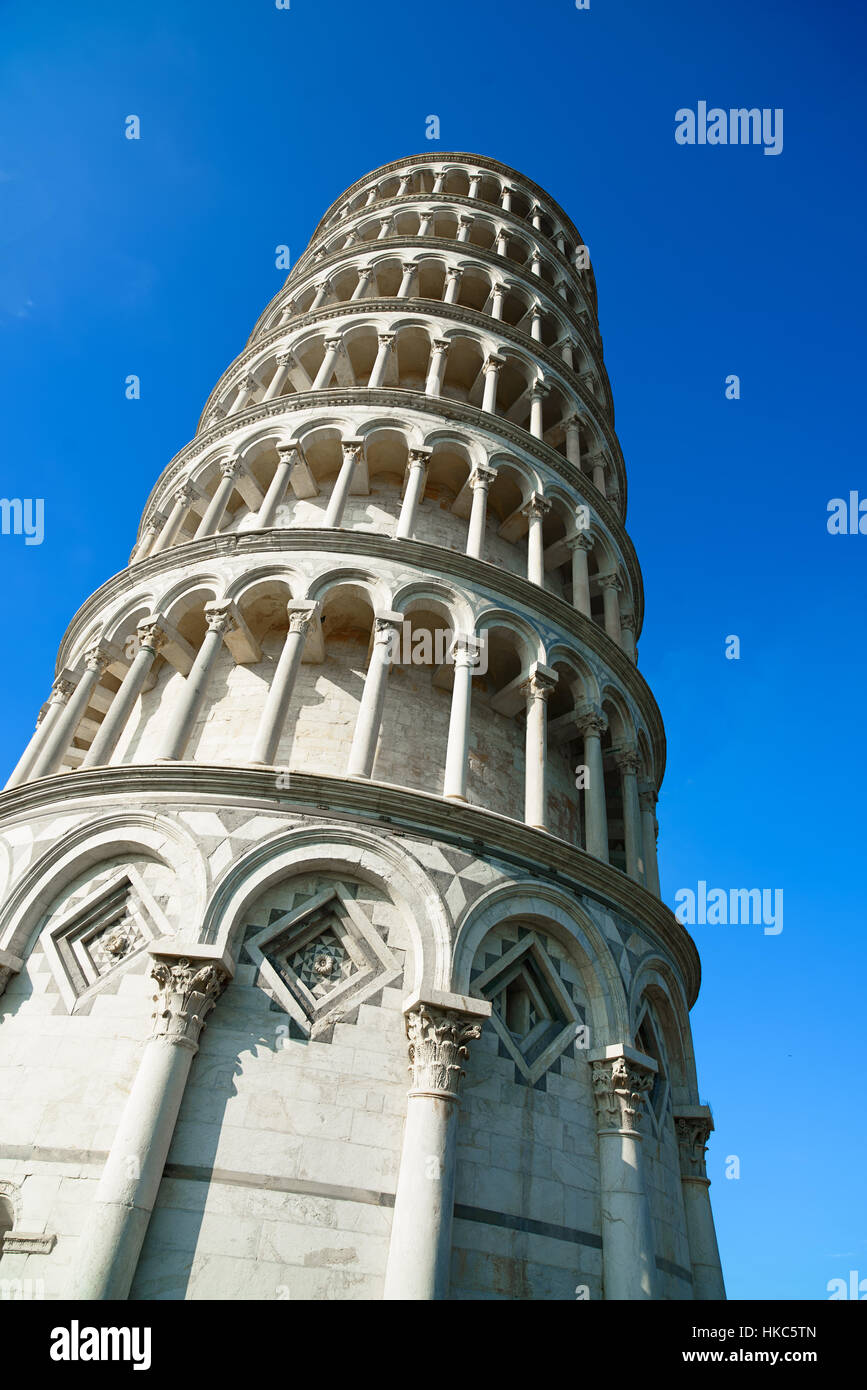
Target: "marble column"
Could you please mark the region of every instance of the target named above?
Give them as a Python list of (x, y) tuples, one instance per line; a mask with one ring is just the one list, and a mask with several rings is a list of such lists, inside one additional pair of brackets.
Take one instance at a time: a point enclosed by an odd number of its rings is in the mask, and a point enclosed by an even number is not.
[(285, 722), (286, 716), (301, 662), (310, 623), (319, 615), (320, 603), (311, 601), (290, 601), (287, 606), (289, 627), (259, 723), (250, 758), (251, 762), (269, 765), (273, 763)]
[(441, 393), (445, 370), (446, 360), (450, 345), (450, 341), (445, 339), (433, 339), (431, 343), (431, 354), (427, 378), (425, 384), (425, 394), (431, 397), (438, 397)]
[(153, 1029), (145, 1048), (98, 1185), (72, 1270), (68, 1296), (76, 1300), (124, 1300), (128, 1297), (162, 1177), (192, 1062), (198, 1047), (203, 1023), (229, 978), (227, 962), (207, 947), (190, 945), (187, 956), (179, 955), (172, 946), (162, 952), (156, 944), (151, 975), (157, 985)]
[(459, 228), (456, 240), (461, 243), (468, 242), (473, 221), (472, 217), (463, 215), (458, 217), (458, 224)]
[(474, 558), (484, 559), (486, 514), (489, 487), (497, 477), (497, 471), (483, 465), (474, 469), (468, 481), (472, 491), (471, 513), (469, 521), (466, 554)]
[(152, 518), (145, 527), (141, 537), (130, 558), (130, 564), (137, 563), (146, 558), (152, 551), (160, 532), (160, 526), (156, 519)]
[(444, 298), (443, 302), (447, 304), (453, 304), (457, 302), (462, 276), (462, 270), (453, 268), (446, 271), (446, 284)]
[(660, 887), (657, 852), (657, 834), (658, 828), (655, 810), (658, 798), (657, 790), (651, 781), (643, 781), (639, 786), (639, 799), (641, 810), (642, 838), (647, 888), (659, 898)]
[(300, 452), (297, 446), (278, 447), (278, 463), (256, 518), (256, 525), (261, 528), (268, 528), (272, 526), (278, 509), (284, 499), (292, 470), (300, 458)]
[(61, 716), (77, 682), (77, 677), (71, 672), (66, 672), (53, 683), (49, 699), (40, 711), (35, 730), (26, 748), (5, 785), (6, 791), (30, 779), (32, 769), (55, 724)]
[(83, 670), (73, 692), (40, 748), (29, 775), (29, 780), (51, 775), (57, 771), (74, 737), (94, 689), (110, 662), (112, 656), (103, 645), (98, 644), (85, 653)]
[(370, 777), (373, 769), (386, 692), (386, 682), (404, 615), (394, 612), (377, 613), (374, 623), (373, 647), (357, 716), (346, 776)]
[(607, 634), (619, 647), (621, 635), (619, 601), (618, 595), (621, 587), (619, 577), (615, 574), (607, 574), (599, 577), (599, 585), (603, 593), (604, 615), (604, 624)]
[(434, 194), (438, 194), (442, 192), (444, 179), (448, 170), (444, 169), (436, 172), (432, 193)]
[(492, 298), (491, 317), (498, 320), (502, 320), (505, 296), (508, 291), (508, 287), (506, 283), (502, 282), (495, 282), (492, 288)]
[(173, 505), (166, 521), (150, 550), (150, 555), (155, 555), (173, 546), (181, 529), (184, 518), (194, 494), (192, 486), (187, 482), (176, 489), (173, 495)]
[(587, 532), (580, 532), (568, 538), (566, 543), (572, 557), (572, 603), (574, 608), (589, 618), (591, 617), (591, 603), (588, 558), (593, 549), (594, 542)]
[(325, 338), (325, 355), (311, 387), (312, 390), (326, 389), (331, 379), (342, 347), (342, 337), (337, 336)]
[(511, 196), (513, 189), (509, 186), (504, 186), (501, 195), (501, 208), (506, 211), (511, 211)]
[(535, 305), (532, 310), (531, 317), (531, 336), (534, 341), (542, 342), (542, 325), (543, 319), (541, 309), (539, 305)]
[(320, 308), (324, 303), (327, 297), (331, 287), (329, 279), (325, 279), (314, 286), (315, 292), (314, 298), (307, 312), (313, 312)]
[(636, 620), (635, 613), (620, 614), (621, 646), (625, 654), (633, 663), (637, 663), (637, 654), (634, 633)]
[(538, 381), (533, 387), (531, 393), (530, 433), (539, 440), (543, 440), (544, 436), (543, 402), (548, 393), (549, 387)]
[(641, 884), (645, 883), (642, 829), (637, 780), (640, 764), (640, 758), (635, 748), (622, 748), (614, 751), (614, 761), (620, 773), (624, 821), (626, 872), (632, 879)]
[(591, 709), (578, 713), (576, 723), (584, 743), (584, 764), (587, 769), (587, 781), (584, 791), (584, 822), (586, 830), (586, 851), (607, 863), (609, 859), (607, 816), (601, 737), (607, 727), (607, 719), (601, 711)]
[(293, 353), (286, 352), (276, 356), (276, 368), (263, 397), (263, 403), (281, 396), (290, 372), (295, 362)]
[(451, 704), (443, 789), (442, 795), (446, 798), (462, 801), (466, 801), (472, 685), (472, 677), (475, 669), (480, 663), (479, 640), (473, 636), (460, 634), (455, 637), (452, 651), (454, 662), (454, 681)]
[(239, 385), (238, 392), (228, 412), (230, 416), (236, 414), (245, 408), (258, 384), (255, 377), (249, 372), (242, 380)]
[(377, 353), (368, 383), (368, 389), (377, 389), (382, 387), (388, 366), (390, 356), (396, 336), (396, 333), (378, 333), (378, 346)]
[(714, 1128), (711, 1113), (707, 1106), (678, 1106), (673, 1113), (679, 1152), (682, 1190), (688, 1243), (693, 1277), (693, 1296), (695, 1300), (722, 1300), (726, 1298), (709, 1192), (710, 1181), (706, 1173), (705, 1153), (709, 1137)]
[(395, 536), (400, 539), (408, 539), (412, 538), (418, 507), (423, 491), (427, 469), (431, 451), (423, 449), (410, 449), (408, 456), (408, 476)]
[(411, 290), (417, 267), (414, 262), (402, 263), (402, 278), (397, 297), (402, 298), (410, 297)]
[(605, 1300), (651, 1300), (657, 1298), (657, 1279), (652, 1224), (644, 1174), (641, 1127), (646, 1094), (652, 1086), (657, 1063), (628, 1046), (617, 1044), (589, 1054), (596, 1111), (599, 1154), (603, 1252), (603, 1296)]
[(558, 679), (555, 671), (537, 662), (531, 666), (529, 677), (524, 687), (526, 698), (525, 785), (525, 824), (540, 829), (547, 829), (547, 700)]
[(505, 358), (497, 354), (491, 354), (486, 359), (483, 367), (484, 379), (484, 389), (481, 409), (486, 412), (496, 414), (497, 389), (500, 369), (505, 364)]
[(593, 457), (591, 465), (592, 469), (592, 480), (594, 485), (603, 497), (607, 496), (606, 487), (605, 468), (604, 461), (597, 455)]
[(430, 213), (421, 213), (419, 221), (419, 226), (417, 234), (420, 238), (429, 234), (431, 224), (434, 216)]
[(204, 611), (207, 627), (202, 643), (182, 688), (156, 756), (157, 760), (177, 760), (182, 758), (207, 692), (207, 688), (226, 633), (232, 631), (236, 624), (231, 603), (210, 602), (206, 604)]
[(521, 510), (528, 520), (527, 579), (538, 586), (544, 587), (544, 551), (543, 524), (544, 518), (551, 509), (551, 503), (540, 494), (534, 492)]
[(232, 457), (220, 463), (219, 468), (221, 478), (195, 534), (196, 540), (212, 535), (219, 531), (230, 498), (235, 486), (235, 481), (242, 466), (239, 457)]
[(380, 219), (380, 230), (377, 239), (385, 239), (390, 233), (392, 221), (392, 217), (388, 216)]
[(497, 229), (495, 246), (497, 255), (503, 257), (507, 257), (508, 253), (508, 248), (509, 234), (506, 228), (501, 227)]
[(358, 281), (351, 297), (350, 302), (355, 302), (364, 298), (373, 275), (373, 269), (369, 267), (365, 267), (358, 270)]
[(565, 424), (566, 455), (568, 461), (580, 470), (581, 458), (579, 416), (571, 415), (566, 419)]
[(428, 991), (423, 998), (416, 995), (404, 1005), (412, 1084), (409, 1093), (383, 1297), (387, 1301), (436, 1301), (448, 1298), (455, 1183), (456, 1135), (461, 1079), (470, 1041), (478, 1038), (492, 1007), (488, 1002), (461, 996)]
[(101, 724), (81, 765), (82, 768), (107, 765), (123, 733), (133, 709), (150, 675), (155, 659), (166, 640), (166, 634), (158, 619), (151, 619), (140, 623), (137, 628), (139, 648)]
[(360, 440), (342, 440), (343, 460), (341, 469), (333, 487), (325, 515), (323, 525), (327, 528), (336, 528), (341, 525), (357, 464), (361, 456), (363, 446)]

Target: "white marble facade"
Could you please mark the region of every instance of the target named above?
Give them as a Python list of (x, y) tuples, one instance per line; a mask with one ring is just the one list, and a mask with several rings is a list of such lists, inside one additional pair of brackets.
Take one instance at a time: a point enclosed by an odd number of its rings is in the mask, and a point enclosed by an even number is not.
[(700, 976), (695, 945), (659, 898), (655, 807), (666, 755), (662, 719), (636, 664), (644, 600), (638, 560), (625, 529), (626, 473), (616, 436), (587, 250), (571, 221), (540, 187), (492, 159), (449, 155), (413, 158), (370, 173), (339, 198), (206, 404), (195, 438), (166, 467), (148, 500), (130, 563), (81, 606), (62, 641), (50, 696), (0, 802), (0, 1285), (29, 1296), (140, 1299), (710, 1299), (724, 1296), (703, 1157), (713, 1120), (699, 1098), (688, 1018)]

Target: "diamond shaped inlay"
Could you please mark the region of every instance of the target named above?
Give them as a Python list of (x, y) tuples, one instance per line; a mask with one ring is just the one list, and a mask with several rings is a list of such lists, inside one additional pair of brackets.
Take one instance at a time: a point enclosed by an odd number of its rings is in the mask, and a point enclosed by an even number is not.
[(500, 1039), (501, 1054), (510, 1057), (515, 1065), (517, 1077), (535, 1086), (555, 1061), (574, 1040), (584, 1025), (583, 1013), (562, 981), (557, 965), (536, 932), (520, 932), (518, 942), (500, 958), (493, 960), (490, 951), (483, 958), (487, 968), (473, 979), (473, 991), (492, 1002), (491, 1022)]

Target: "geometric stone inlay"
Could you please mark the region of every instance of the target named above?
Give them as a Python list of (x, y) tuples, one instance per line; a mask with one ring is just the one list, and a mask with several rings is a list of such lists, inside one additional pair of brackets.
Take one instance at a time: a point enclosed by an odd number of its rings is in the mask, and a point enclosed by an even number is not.
[(173, 930), (134, 867), (128, 866), (117, 872), (45, 928), (40, 939), (48, 963), (69, 1010), (74, 1011), (99, 988), (107, 978), (128, 967), (154, 939), (173, 935)]
[(269, 925), (246, 941), (246, 950), (258, 970), (258, 981), (290, 1015), (305, 1037), (326, 1037), (335, 1024), (368, 997), (402, 978), (403, 968), (359, 903), (340, 884), (323, 889), (293, 911), (273, 913)]
[(574, 1042), (583, 1026), (582, 1014), (562, 980), (554, 962), (536, 932), (522, 933), (518, 943), (472, 980), (473, 991), (492, 1002), (491, 1023), (500, 1041), (500, 1049), (514, 1061), (517, 1075), (530, 1085), (537, 1086), (559, 1056)]

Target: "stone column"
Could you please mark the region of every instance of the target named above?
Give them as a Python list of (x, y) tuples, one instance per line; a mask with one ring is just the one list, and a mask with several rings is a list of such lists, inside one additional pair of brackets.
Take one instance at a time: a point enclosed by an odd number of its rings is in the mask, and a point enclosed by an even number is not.
[(571, 340), (566, 338), (559, 344), (562, 359), (569, 368), (574, 370), (574, 363), (573, 344)]
[(225, 635), (236, 626), (231, 603), (206, 603), (204, 611), (207, 624), (207, 629), (198, 653), (186, 678), (176, 706), (171, 713), (171, 719), (162, 741), (162, 745), (156, 756), (157, 760), (176, 760), (182, 758), (206, 694), (208, 685)]
[(507, 211), (511, 211), (511, 194), (513, 190), (509, 185), (504, 185), (501, 196), (501, 205), (503, 210)]
[(491, 354), (484, 362), (483, 370), (485, 379), (482, 405), (481, 409), (486, 412), (496, 414), (496, 402), (499, 372), (505, 362), (505, 358), (496, 354)]
[(412, 1083), (409, 1093), (383, 1298), (387, 1301), (430, 1301), (446, 1299), (448, 1292), (455, 1182), (456, 1132), (461, 1080), (469, 1042), (478, 1038), (492, 1007), (487, 1001), (429, 991), (423, 999), (416, 994), (404, 1007)]
[(327, 278), (315, 285), (315, 293), (314, 298), (307, 313), (313, 312), (322, 306), (329, 293), (330, 287), (330, 282)]
[(162, 1176), (190, 1070), (205, 1019), (228, 980), (226, 964), (220, 957), (215, 960), (207, 947), (189, 946), (189, 956), (160, 951), (157, 945), (151, 974), (157, 985), (153, 1031), (145, 1048), (99, 1183), (71, 1275), (69, 1296), (77, 1300), (127, 1300)]
[(625, 654), (633, 663), (637, 663), (637, 654), (634, 635), (635, 623), (635, 613), (630, 613), (620, 614), (621, 642), (621, 647)]
[(472, 636), (458, 634), (453, 642), (454, 674), (443, 788), (442, 794), (445, 798), (466, 801), (472, 682), (473, 671), (480, 662), (479, 640)]
[(81, 765), (82, 768), (107, 765), (123, 733), (134, 706), (146, 683), (160, 648), (166, 643), (166, 633), (156, 618), (139, 624), (137, 630), (139, 648), (105, 716)]
[(368, 389), (379, 389), (383, 384), (390, 355), (396, 335), (392, 333), (379, 333), (378, 338), (378, 350), (368, 383)]
[(443, 184), (447, 171), (446, 168), (436, 173), (432, 192), (434, 194), (438, 194), (442, 192)]
[(475, 174), (471, 175), (469, 183), (469, 192), (468, 196), (471, 198), (477, 198), (482, 175), (480, 172)]
[(446, 271), (446, 285), (443, 303), (449, 304), (456, 304), (463, 272), (459, 269), (453, 268)]
[(380, 219), (380, 230), (377, 239), (385, 239), (389, 234), (392, 222), (392, 217), (388, 216)]
[(581, 532), (568, 538), (567, 546), (572, 556), (572, 602), (574, 608), (590, 619), (591, 613), (591, 604), (588, 562), (588, 556), (593, 550), (593, 541), (586, 532)]
[(431, 450), (417, 449), (410, 449), (408, 457), (408, 478), (395, 534), (396, 538), (407, 539), (412, 537), (418, 506), (422, 493)]
[(509, 286), (503, 282), (495, 282), (492, 288), (492, 302), (491, 315), (494, 319), (501, 320), (503, 316), (504, 300)]
[(301, 661), (310, 622), (318, 615), (320, 603), (307, 601), (290, 601), (287, 606), (289, 618), (289, 628), (266, 700), (255, 738), (250, 760), (255, 763), (271, 765), (278, 746)]
[(537, 662), (531, 666), (529, 678), (524, 687), (527, 703), (525, 757), (525, 824), (540, 829), (547, 829), (547, 703), (549, 694), (556, 684), (558, 678), (555, 671)]
[(640, 767), (640, 759), (636, 750), (632, 748), (623, 748), (614, 751), (614, 760), (620, 772), (624, 820), (626, 863), (626, 873), (641, 885), (645, 883), (641, 817), (638, 792), (637, 777)]
[(242, 380), (239, 385), (238, 392), (228, 412), (230, 416), (241, 411), (248, 403), (258, 383), (253, 375), (249, 373)]
[(430, 212), (425, 212), (420, 215), (417, 235), (421, 237), (428, 235), (433, 217)]
[(607, 494), (606, 489), (605, 470), (604, 461), (597, 455), (592, 460), (592, 480), (594, 485), (604, 498)]
[(542, 342), (542, 316), (541, 307), (537, 304), (533, 306), (531, 314), (531, 336), (534, 341)]
[(156, 519), (151, 519), (145, 527), (141, 537), (130, 558), (130, 564), (137, 563), (147, 557), (151, 552), (161, 529)]
[(54, 681), (49, 699), (40, 711), (35, 730), (24, 752), (16, 765), (5, 786), (7, 790), (29, 780), (31, 772), (40, 753), (62, 713), (69, 698), (75, 689), (76, 679), (68, 679), (74, 674), (70, 672)]
[(291, 369), (295, 362), (293, 353), (283, 353), (276, 357), (276, 368), (263, 398), (263, 403), (271, 400), (283, 394), (283, 389)]
[(586, 851), (607, 863), (609, 859), (607, 817), (601, 737), (607, 726), (607, 719), (601, 711), (592, 709), (578, 714), (576, 722), (584, 742), (584, 764), (587, 769), (587, 784), (584, 790), (584, 820), (586, 831)]
[(267, 528), (272, 526), (279, 506), (284, 499), (291, 472), (299, 458), (299, 450), (295, 445), (278, 449), (278, 463), (256, 518), (257, 527)]
[(71, 696), (45, 739), (33, 764), (29, 780), (51, 775), (57, 771), (82, 719), (94, 689), (112, 658), (104, 646), (98, 644), (85, 653), (84, 669)]
[(639, 786), (639, 800), (641, 809), (642, 839), (646, 879), (646, 887), (658, 897), (660, 896), (660, 887), (657, 852), (657, 822), (655, 812), (658, 795), (652, 782), (644, 781)]
[(708, 1106), (679, 1106), (673, 1114), (680, 1158), (682, 1191), (693, 1281), (693, 1296), (695, 1300), (724, 1300), (726, 1296), (709, 1194), (710, 1181), (706, 1172), (705, 1153), (709, 1136), (715, 1127)]
[(393, 656), (394, 646), (398, 638), (404, 615), (394, 612), (377, 613), (374, 623), (373, 646), (357, 717), (347, 772), (347, 776), (370, 777), (374, 762), (386, 691), (386, 681)]
[(350, 302), (354, 302), (363, 298), (366, 293), (373, 275), (373, 270), (369, 267), (365, 267), (358, 270), (358, 281), (351, 297)]
[(607, 633), (619, 646), (621, 634), (619, 604), (618, 594), (621, 586), (617, 574), (607, 574), (599, 577), (599, 584), (603, 592), (604, 614), (604, 625)]
[(405, 298), (410, 296), (412, 284), (416, 271), (416, 267), (414, 263), (402, 263), (402, 278), (397, 297), (400, 298)]
[(450, 345), (449, 340), (441, 339), (433, 339), (431, 345), (431, 355), (427, 378), (425, 384), (425, 394), (432, 397), (438, 397), (441, 393), (442, 385), (445, 369), (446, 358)]
[(189, 483), (183, 483), (173, 494), (173, 506), (163, 527), (150, 550), (150, 555), (155, 555), (171, 547), (174, 543), (180, 531), (183, 520), (193, 496), (193, 490)]
[(411, 181), (411, 175), (408, 174), (401, 177), (397, 194), (398, 197), (403, 196), (408, 193)]
[(458, 219), (459, 228), (456, 240), (462, 243), (469, 241), (470, 232), (474, 218), (462, 214)]
[(656, 1263), (651, 1218), (645, 1183), (640, 1130), (645, 1095), (652, 1085), (657, 1063), (628, 1046), (618, 1044), (590, 1054), (598, 1133), (603, 1252), (603, 1297), (607, 1300), (650, 1300), (657, 1297)]
[(327, 528), (335, 528), (340, 526), (348, 499), (356, 466), (361, 454), (362, 444), (359, 440), (342, 440), (343, 460), (340, 472), (332, 490), (323, 524)]
[(580, 470), (581, 462), (579, 417), (575, 415), (570, 415), (565, 422), (566, 455), (569, 462)]
[(312, 385), (313, 390), (325, 389), (330, 381), (342, 346), (342, 337), (330, 337), (325, 339), (325, 354), (321, 365)]
[(537, 382), (533, 387), (531, 393), (530, 433), (536, 438), (542, 440), (544, 436), (543, 402), (549, 388), (541, 382)]
[(544, 588), (544, 559), (543, 518), (551, 510), (551, 503), (537, 493), (533, 493), (521, 510), (529, 518), (527, 564), (527, 576), (529, 581)]
[(509, 234), (507, 228), (501, 227), (497, 229), (495, 247), (497, 255), (503, 257), (507, 257), (508, 253), (508, 248)]
[(469, 521), (466, 554), (475, 558), (483, 559), (484, 555), (485, 529), (488, 489), (496, 478), (497, 471), (482, 465), (473, 470), (468, 481), (472, 491), (471, 513)]
[(242, 464), (237, 456), (223, 461), (219, 466), (221, 479), (208, 505), (206, 512), (195, 533), (196, 540), (209, 536), (219, 531), (227, 505), (235, 486), (235, 480)]
[(542, 259), (538, 250), (534, 250), (530, 259), (530, 265), (531, 273), (537, 277), (541, 277), (541, 269)]

